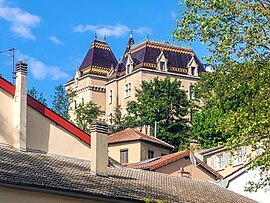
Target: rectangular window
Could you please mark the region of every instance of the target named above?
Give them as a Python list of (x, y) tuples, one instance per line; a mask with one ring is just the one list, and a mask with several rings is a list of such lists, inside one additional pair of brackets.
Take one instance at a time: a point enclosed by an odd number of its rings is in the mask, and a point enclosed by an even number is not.
[(131, 83), (127, 83), (126, 85), (125, 83), (125, 98), (132, 96), (131, 95)]
[(130, 64), (128, 65), (127, 66), (126, 74), (130, 74), (131, 72), (131, 65)]
[(194, 99), (194, 87), (195, 86), (191, 85), (189, 87), (189, 99)]
[(113, 116), (111, 112), (108, 117), (109, 117), (109, 124), (112, 124), (113, 120)]
[(246, 161), (246, 146), (244, 146), (239, 149), (233, 152), (233, 166), (236, 166), (241, 164)]
[(109, 90), (108, 101), (109, 104), (112, 104), (112, 98), (113, 94), (112, 96), (112, 90)]
[(160, 62), (160, 70), (163, 71), (165, 70), (165, 62)]
[(216, 170), (220, 170), (224, 169), (227, 165), (227, 152), (222, 152), (224, 153), (221, 153), (217, 155), (212, 156), (211, 161), (212, 163), (211, 164), (212, 168)]
[(128, 149), (121, 149), (120, 152), (120, 160), (121, 164), (129, 163), (128, 162)]
[(148, 150), (148, 159), (154, 158), (154, 151), (152, 150)]
[(82, 98), (82, 105), (84, 105), (84, 98)]
[(195, 75), (195, 67), (191, 67), (191, 75)]
[(75, 99), (74, 102), (74, 108), (77, 109), (77, 103)]

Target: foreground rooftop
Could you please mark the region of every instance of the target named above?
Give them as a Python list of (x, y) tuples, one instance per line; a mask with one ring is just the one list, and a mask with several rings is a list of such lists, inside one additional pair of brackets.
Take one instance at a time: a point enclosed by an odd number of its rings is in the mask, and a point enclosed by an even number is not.
[(116, 168), (108, 167), (108, 177), (104, 177), (95, 175), (90, 171), (90, 162), (86, 161), (67, 158), (45, 154), (30, 152), (26, 152), (20, 151), (9, 146), (0, 146), (0, 186), (16, 188), (33, 191), (34, 190), (45, 191), (53, 194), (58, 193), (62, 193), (77, 197), (82, 197), (88, 199), (95, 199), (119, 202), (143, 202), (146, 198), (151, 199), (160, 200), (171, 203), (176, 202), (188, 202), (227, 203), (231, 202), (240, 203), (249, 203), (256, 202), (245, 197), (218, 186), (212, 183), (192, 180), (153, 172), (130, 169)]

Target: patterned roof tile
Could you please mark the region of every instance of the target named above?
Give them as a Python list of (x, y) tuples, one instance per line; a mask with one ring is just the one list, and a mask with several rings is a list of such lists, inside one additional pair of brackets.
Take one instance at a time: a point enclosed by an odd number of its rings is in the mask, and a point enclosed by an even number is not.
[(90, 172), (90, 162), (80, 160), (76, 160), (44, 154), (29, 152), (23, 152), (13, 148), (0, 146), (0, 183), (8, 184), (14, 186), (19, 185), (21, 189), (24, 187), (28, 187), (44, 189), (48, 192), (63, 191), (68, 194), (82, 194), (92, 198), (96, 196), (116, 201), (137, 202), (143, 202), (146, 198), (154, 200), (161, 200), (168, 203), (186, 202), (195, 203), (232, 203), (254, 203), (255, 201), (223, 188), (212, 183), (192, 180), (187, 178), (176, 177), (164, 174), (146, 171), (118, 168), (108, 168), (108, 177), (97, 176)]

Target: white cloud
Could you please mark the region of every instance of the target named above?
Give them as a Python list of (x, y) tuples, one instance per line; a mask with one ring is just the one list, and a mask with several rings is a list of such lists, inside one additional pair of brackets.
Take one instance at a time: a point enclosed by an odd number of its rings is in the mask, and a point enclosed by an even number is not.
[(64, 44), (61, 40), (54, 36), (50, 36), (48, 39), (54, 43), (56, 44), (63, 45)]
[(134, 32), (140, 35), (147, 35), (147, 34), (151, 35), (152, 33), (152, 29), (147, 27), (140, 27), (138, 28), (133, 30)]
[(41, 20), (38, 16), (31, 14), (30, 13), (19, 8), (12, 7), (6, 6), (5, 5), (3, 0), (0, 0), (0, 18), (1, 18), (9, 22), (10, 22), (10, 30), (14, 33), (23, 38), (28, 39), (34, 40), (36, 38), (33, 34), (31, 29), (39, 24)]
[(48, 79), (57, 80), (65, 79), (69, 78), (69, 75), (63, 71), (62, 71), (60, 67), (56, 66), (47, 65), (41, 61), (29, 56), (22, 54), (19, 52), (15, 54), (19, 61), (20, 60), (26, 61), (28, 64), (29, 69), (31, 74), (32, 74), (35, 79), (40, 80)]
[[(92, 25), (86, 24), (88, 25), (78, 25), (73, 27), (74, 32), (84, 32), (89, 31), (94, 32), (99, 36), (104, 36), (104, 35), (108, 36), (121, 37), (125, 36), (130, 32), (130, 28), (128, 26), (119, 24), (115, 25)], [(151, 28), (144, 27), (140, 27), (133, 30), (133, 31), (138, 34), (143, 35), (150, 33), (151, 33)]]
[(171, 16), (173, 20), (176, 20), (177, 18), (177, 13), (174, 11), (170, 11)]

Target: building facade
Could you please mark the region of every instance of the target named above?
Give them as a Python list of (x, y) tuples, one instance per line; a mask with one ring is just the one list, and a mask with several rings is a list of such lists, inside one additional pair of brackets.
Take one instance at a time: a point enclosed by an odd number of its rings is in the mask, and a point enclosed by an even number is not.
[(112, 134), (108, 136), (108, 152), (110, 157), (115, 160), (122, 164), (134, 163), (157, 157), (163, 156), (169, 154), (173, 150), (173, 146), (161, 140), (138, 131), (130, 128), (125, 129), (125, 130)]
[(77, 70), (73, 79), (66, 83), (66, 89), (70, 88), (76, 92), (74, 104), (74, 109), (80, 103), (92, 101), (98, 105), (105, 113), (104, 117), (110, 125), (110, 123), (116, 107), (120, 106), (122, 110), (122, 115), (126, 114), (127, 101), (136, 100), (135, 93), (136, 88), (140, 88), (142, 81), (150, 81), (157, 77), (163, 79), (168, 76), (172, 79), (179, 79), (182, 83), (183, 89), (187, 91), (188, 97), (191, 98), (193, 93), (192, 90), (193, 85), (198, 81), (201, 73), (205, 72), (203, 66), (192, 49), (177, 46), (168, 42), (158, 42), (148, 39), (136, 44), (131, 33), (122, 59), (119, 63), (115, 57), (107, 42), (95, 39), (84, 59), (81, 65)]

